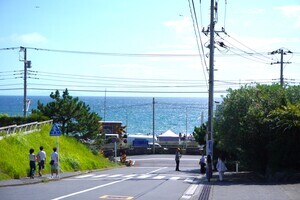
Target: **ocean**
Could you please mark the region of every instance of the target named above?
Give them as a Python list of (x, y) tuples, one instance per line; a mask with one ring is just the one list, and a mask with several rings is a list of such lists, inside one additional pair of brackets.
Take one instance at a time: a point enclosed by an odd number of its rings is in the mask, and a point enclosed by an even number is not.
[[(153, 106), (153, 98), (149, 97), (93, 97), (82, 96), (78, 99), (89, 105), (92, 111), (98, 113), (102, 120), (109, 121), (122, 121), (123, 125), (127, 125), (127, 132), (130, 134), (142, 133), (143, 134), (152, 134), (153, 130), (153, 109), (154, 107), (154, 124), (155, 134), (158, 135), (170, 129), (177, 134), (182, 133), (187, 133), (189, 134), (193, 132), (195, 126), (200, 126), (202, 122), (207, 122), (208, 103), (208, 99), (206, 98), (161, 97), (155, 98), (155, 102)], [(11, 116), (18, 115), (23, 116), (23, 96), (0, 96), (0, 113), (5, 113)], [(37, 108), (37, 100), (45, 104), (51, 100), (51, 98), (47, 96), (29, 96), (30, 104), (28, 114), (30, 114), (31, 110)]]

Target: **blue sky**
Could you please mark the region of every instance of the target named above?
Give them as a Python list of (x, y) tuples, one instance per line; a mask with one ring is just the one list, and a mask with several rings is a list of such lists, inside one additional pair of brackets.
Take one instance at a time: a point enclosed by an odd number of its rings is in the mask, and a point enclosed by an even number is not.
[[(76, 0), (47, 0), (0, 0), (0, 22), (1, 26), (0, 37), (0, 95), (23, 95), (23, 81), (22, 77), (23, 63), (19, 61), (23, 55), (19, 48), (6, 50), (5, 48), (25, 46), (32, 48), (27, 49), (27, 59), (33, 63), (28, 80), (28, 95), (48, 95), (56, 89), (68, 88), (72, 96), (103, 96), (106, 89), (108, 96), (161, 96), (206, 97), (208, 89), (208, 74), (203, 60), (201, 61), (198, 50), (188, 0), (115, 0), (111, 1), (99, 0), (80, 1)], [(281, 48), (294, 52), (284, 56), (284, 60), (292, 63), (284, 65), (284, 75), (285, 81), (291, 84), (300, 84), (300, 2), (296, 0), (276, 1), (267, 0), (261, 1), (219, 0), (216, 30), (220, 30), (224, 27), (227, 34), (221, 33), (214, 39), (218, 44), (225, 43), (226, 49), (217, 45), (215, 52), (215, 85), (216, 97), (220, 96), (228, 88), (238, 88), (241, 84), (257, 82), (270, 84), (279, 81), (280, 69), (280, 64), (269, 65), (280, 60), (279, 54), (271, 56), (267, 53)], [(209, 15), (210, 1), (194, 1), (200, 30), (206, 29), (209, 24)], [(114, 53), (113, 55), (68, 53), (45, 51), (41, 49), (105, 53)], [(201, 32), (201, 38), (205, 55), (208, 55), (209, 38)], [(209, 61), (204, 55), (207, 66)], [(144, 54), (138, 56), (132, 54)]]

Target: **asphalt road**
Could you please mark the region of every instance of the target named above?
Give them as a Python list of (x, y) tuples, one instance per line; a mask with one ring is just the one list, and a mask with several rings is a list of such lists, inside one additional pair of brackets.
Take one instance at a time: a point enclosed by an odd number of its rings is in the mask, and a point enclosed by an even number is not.
[(128, 158), (135, 161), (135, 166), (98, 171), (59, 180), (42, 183), (18, 186), (0, 188), (0, 199), (5, 200), (32, 200), (49, 199), (53, 200), (66, 199), (120, 199), (142, 199), (146, 200), (161, 199), (180, 199), (183, 197), (191, 197), (191, 194), (195, 192), (200, 179), (199, 173), (198, 156), (184, 156), (181, 161), (180, 172), (175, 172), (175, 164), (174, 155), (145, 155), (141, 156), (135, 156)]
[(60, 175), (65, 178), (48, 181), (47, 177), (43, 177), (44, 182), (38, 182), (37, 179), (30, 179), (26, 178), (21, 180), (2, 181), (0, 185), (0, 200), (58, 200), (62, 199), (71, 200), (75, 199), (104, 200), (129, 200), (133, 199), (148, 200), (160, 199), (163, 200), (193, 200), (197, 199), (202, 200), (293, 200), (300, 200), (300, 183), (269, 183), (257, 181), (243, 172), (238, 173), (226, 172), (224, 181), (219, 182), (217, 173), (214, 174), (211, 182), (207, 182), (199, 173), (199, 156), (194, 156), (184, 155), (181, 160), (180, 165), (180, 172), (175, 171), (175, 164), (174, 155), (144, 155), (140, 156), (132, 156), (128, 158), (135, 161), (135, 166), (103, 170), (80, 174), (76, 173), (64, 173)]

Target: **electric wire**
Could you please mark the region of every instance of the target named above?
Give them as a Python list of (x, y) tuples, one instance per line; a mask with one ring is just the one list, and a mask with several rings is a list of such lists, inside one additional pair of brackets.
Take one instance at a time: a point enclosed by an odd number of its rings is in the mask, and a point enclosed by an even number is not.
[[(198, 39), (198, 35), (199, 33), (199, 37), (201, 38), (199, 30), (198, 23), (197, 24), (198, 29), (198, 34), (197, 34), (195, 23), (195, 20), (198, 21), (197, 20), (196, 14), (194, 11), (194, 14), (193, 13), (190, 0), (188, 0), (189, 6), (189, 8), (190, 12), (193, 25), (194, 32), (196, 41), (197, 47), (201, 62), (203, 73), (206, 83), (207, 81), (206, 74), (207, 66), (205, 61), (204, 50), (203, 51), (203, 55), (202, 57), (199, 43)], [(195, 12), (195, 9), (193, 0), (192, 0), (193, 4), (193, 9)], [(205, 65), (206, 69), (205, 71), (204, 66)], [(195, 16), (195, 18), (194, 20), (194, 16)], [(200, 38), (201, 41), (202, 44), (202, 41)], [(204, 65), (203, 64), (204, 61)], [(208, 88), (208, 85), (207, 86)]]
[[(199, 27), (197, 14), (196, 11), (194, 3), (194, 0), (192, 0), (193, 10), (194, 17), (197, 29), (197, 31), (200, 41), (201, 47), (202, 55), (201, 57), (204, 63), (206, 70), (208, 70), (207, 64), (205, 58), (205, 54), (203, 46), (203, 43)], [(205, 76), (205, 80), (206, 80), (206, 76), (205, 75), (206, 75), (204, 68), (204, 67), (202, 64), (203, 70), (204, 76)], [(201, 24), (202, 26), (202, 13), (200, 13)], [(201, 55), (201, 51), (200, 53), (199, 48), (198, 50), (200, 55)], [(201, 6), (201, 2), (200, 0), (200, 4)]]

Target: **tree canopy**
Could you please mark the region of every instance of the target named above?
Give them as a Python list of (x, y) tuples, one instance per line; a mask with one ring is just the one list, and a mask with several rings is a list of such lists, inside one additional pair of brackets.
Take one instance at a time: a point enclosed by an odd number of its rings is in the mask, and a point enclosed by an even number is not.
[(55, 93), (51, 92), (50, 96), (53, 100), (45, 105), (38, 101), (37, 110), (31, 111), (34, 113), (41, 114), (53, 119), (53, 122), (58, 124), (63, 134), (75, 136), (81, 139), (95, 138), (99, 131), (100, 126), (99, 124), (100, 118), (97, 113), (91, 111), (89, 105), (87, 105), (81, 101), (80, 102), (78, 97), (74, 98), (70, 96), (68, 90), (66, 89), (61, 96), (57, 89)]
[(215, 132), (215, 147), (227, 153), (233, 158), (238, 160), (250, 169), (264, 174), (273, 173), (285, 169), (300, 169), (300, 158), (299, 153), (300, 135), (300, 106), (299, 101), (300, 87), (296, 86), (292, 86), (287, 88), (283, 88), (277, 84), (272, 85), (256, 85), (255, 87), (245, 86), (237, 90), (229, 90), (228, 95), (224, 98), (222, 103), (216, 113), (214, 124)]

